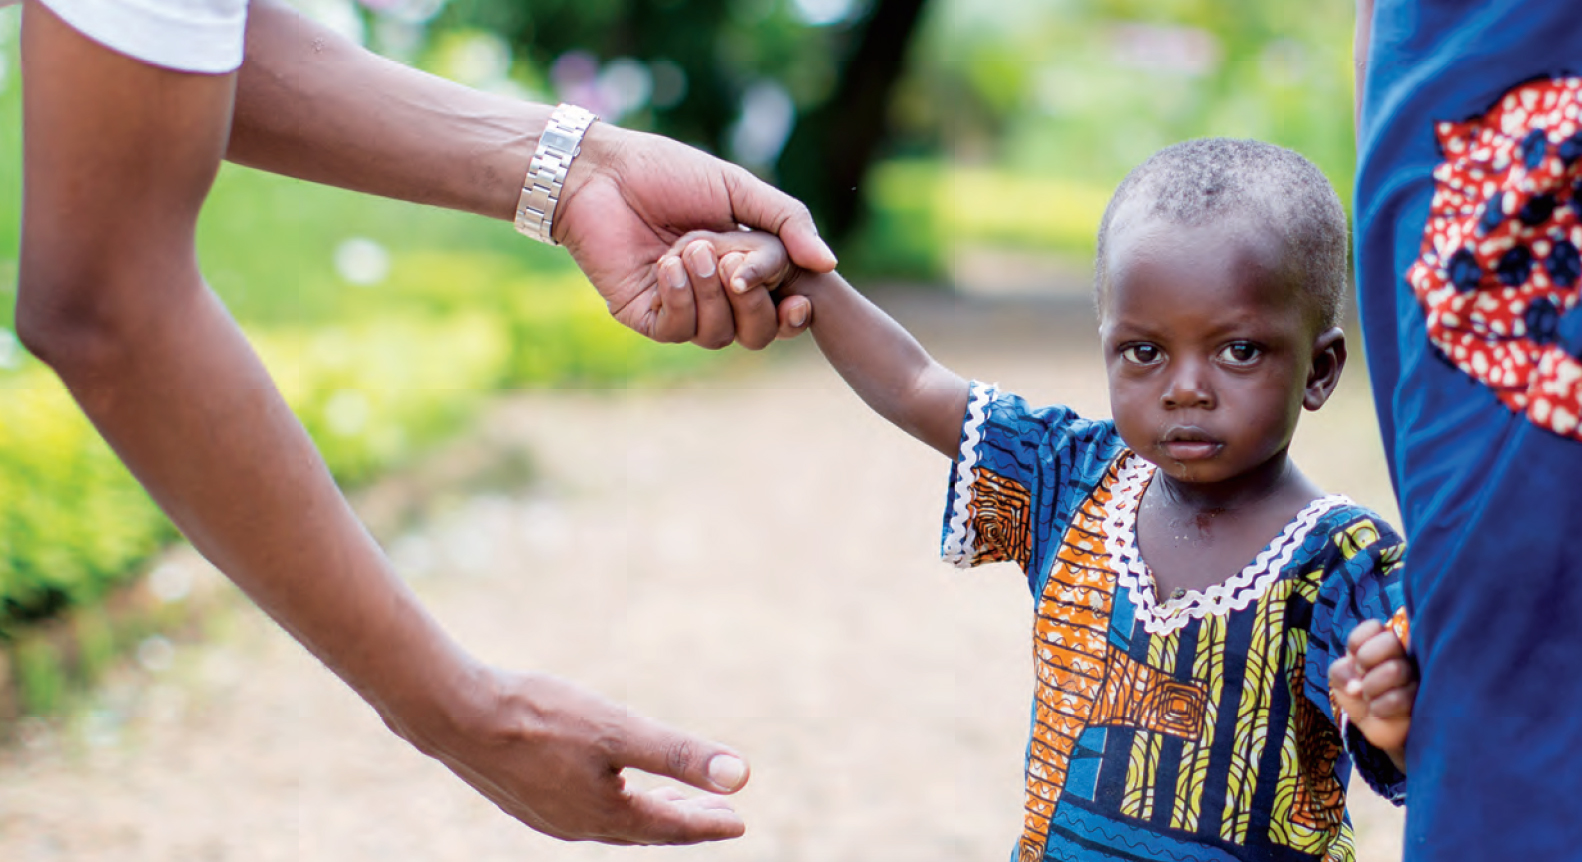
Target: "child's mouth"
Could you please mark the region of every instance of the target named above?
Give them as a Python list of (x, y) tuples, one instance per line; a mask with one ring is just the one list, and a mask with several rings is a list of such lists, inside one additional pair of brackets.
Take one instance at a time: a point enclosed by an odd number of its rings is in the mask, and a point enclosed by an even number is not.
[(1194, 461), (1210, 458), (1217, 454), (1222, 447), (1221, 443), (1213, 439), (1198, 428), (1178, 428), (1170, 431), (1161, 443), (1161, 447), (1173, 461)]

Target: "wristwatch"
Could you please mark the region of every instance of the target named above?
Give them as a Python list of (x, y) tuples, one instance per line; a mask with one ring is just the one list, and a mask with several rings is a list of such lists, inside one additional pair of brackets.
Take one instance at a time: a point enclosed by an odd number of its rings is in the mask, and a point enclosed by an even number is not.
[(557, 245), (551, 234), (553, 220), (570, 164), (580, 152), (580, 143), (586, 131), (599, 116), (579, 106), (561, 103), (552, 113), (529, 164), (515, 216), (515, 227), (523, 235), (550, 245)]

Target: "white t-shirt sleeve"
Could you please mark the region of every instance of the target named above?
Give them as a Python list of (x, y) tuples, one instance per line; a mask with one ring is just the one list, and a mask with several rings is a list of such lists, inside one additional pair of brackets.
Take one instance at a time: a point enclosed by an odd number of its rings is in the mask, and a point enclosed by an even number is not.
[[(246, 19), (247, 0), (40, 0), (56, 15), (89, 38), (109, 48), (143, 62), (180, 71), (200, 73), (225, 73), (236, 69), (242, 62)], [(1, 8), (21, 0), (0, 0)]]

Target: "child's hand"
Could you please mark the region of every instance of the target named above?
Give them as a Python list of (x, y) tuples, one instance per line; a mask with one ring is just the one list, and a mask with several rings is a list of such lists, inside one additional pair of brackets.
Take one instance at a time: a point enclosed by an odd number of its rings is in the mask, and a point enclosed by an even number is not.
[[(726, 290), (733, 306), (772, 302), (768, 293), (789, 285), (802, 272), (793, 266), (783, 245), (774, 234), (756, 231), (717, 233), (697, 231), (684, 236), (657, 262), (656, 269), (660, 283), (679, 290), (690, 285), (692, 296), (712, 296)], [(760, 349), (775, 337), (786, 338), (797, 336), (807, 326), (811, 313), (811, 302), (805, 297), (783, 297), (778, 310), (779, 331), (751, 334), (739, 339), (748, 349)], [(737, 314), (739, 319), (754, 316)]]
[(1417, 672), (1407, 652), (1407, 644), (1382, 622), (1369, 620), (1358, 625), (1347, 638), (1347, 654), (1332, 663), (1329, 670), (1329, 680), (1334, 701), (1372, 744), (1385, 752), (1398, 767), (1404, 771), (1404, 750), (1417, 688)]

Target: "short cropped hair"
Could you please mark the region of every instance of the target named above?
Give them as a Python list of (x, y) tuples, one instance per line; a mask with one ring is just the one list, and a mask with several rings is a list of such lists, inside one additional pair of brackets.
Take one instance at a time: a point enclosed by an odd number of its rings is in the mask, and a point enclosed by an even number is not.
[(1282, 234), (1288, 255), (1301, 268), (1306, 286), (1326, 328), (1340, 324), (1349, 279), (1347, 262), (1348, 234), (1345, 212), (1329, 180), (1315, 165), (1294, 151), (1259, 141), (1223, 138), (1208, 138), (1184, 141), (1159, 151), (1125, 176), (1108, 205), (1099, 228), (1095, 269), (1096, 298), (1101, 302), (1106, 280), (1108, 234), (1115, 215), (1126, 203), (1136, 200), (1143, 214), (1189, 228), (1224, 219), (1251, 219), (1254, 225), (1266, 225)]

